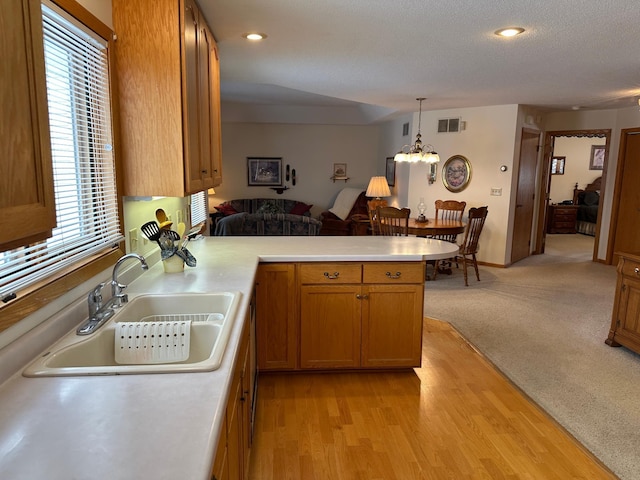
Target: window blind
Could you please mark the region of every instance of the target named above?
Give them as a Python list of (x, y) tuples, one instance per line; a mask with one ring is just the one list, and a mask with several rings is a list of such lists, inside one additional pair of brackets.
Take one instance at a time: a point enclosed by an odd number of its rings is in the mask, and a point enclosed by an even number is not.
[(0, 298), (10, 296), (60, 270), (106, 249), (112, 248), (124, 238), (120, 232), (112, 141), (108, 54), (106, 42), (53, 4), (47, 2), (42, 5), (47, 92), (52, 153), (57, 225), (50, 239), (0, 254)]
[(207, 196), (205, 191), (203, 191), (198, 193), (191, 195), (191, 225), (194, 226), (202, 222), (206, 221), (207, 217)]

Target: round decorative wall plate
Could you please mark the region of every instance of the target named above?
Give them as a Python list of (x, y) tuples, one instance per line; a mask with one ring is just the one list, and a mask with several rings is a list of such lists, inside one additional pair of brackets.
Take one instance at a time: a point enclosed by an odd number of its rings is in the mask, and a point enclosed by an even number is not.
[(443, 166), (441, 175), (444, 186), (451, 192), (460, 192), (466, 188), (471, 178), (471, 165), (468, 159), (461, 155), (455, 155), (447, 159)]

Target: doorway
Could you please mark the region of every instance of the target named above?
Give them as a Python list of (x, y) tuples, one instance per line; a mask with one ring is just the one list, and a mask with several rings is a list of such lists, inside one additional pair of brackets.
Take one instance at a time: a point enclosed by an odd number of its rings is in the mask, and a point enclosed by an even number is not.
[[(538, 193), (538, 223), (535, 254), (544, 253), (546, 239), (548, 207), (551, 202), (550, 194), (552, 178), (552, 160), (555, 155), (554, 151), (556, 142), (559, 137), (578, 138), (591, 138), (596, 146), (604, 146), (604, 152), (601, 171), (594, 171), (594, 176), (601, 172), (601, 186), (599, 194), (600, 198), (598, 208), (597, 220), (594, 231), (594, 238), (593, 249), (591, 257), (593, 261), (597, 261), (603, 201), (606, 193), (605, 189), (611, 132), (610, 128), (601, 130), (586, 130), (550, 131), (545, 133), (543, 165)], [(573, 200), (573, 194), (566, 193), (567, 199)], [(582, 158), (580, 162), (590, 162), (590, 158)], [(584, 184), (578, 186), (584, 188)], [(566, 162), (564, 168), (567, 168)], [(556, 199), (552, 200), (556, 203)]]

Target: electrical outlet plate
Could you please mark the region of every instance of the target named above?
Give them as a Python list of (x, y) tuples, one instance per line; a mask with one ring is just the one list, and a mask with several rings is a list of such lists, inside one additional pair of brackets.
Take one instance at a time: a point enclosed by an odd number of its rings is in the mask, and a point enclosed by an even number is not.
[(129, 230), (129, 244), (130, 252), (134, 252), (137, 250), (138, 246), (139, 237), (138, 234), (138, 230), (139, 229), (136, 228)]
[(502, 194), (502, 188), (500, 187), (491, 187), (491, 196), (501, 196)]

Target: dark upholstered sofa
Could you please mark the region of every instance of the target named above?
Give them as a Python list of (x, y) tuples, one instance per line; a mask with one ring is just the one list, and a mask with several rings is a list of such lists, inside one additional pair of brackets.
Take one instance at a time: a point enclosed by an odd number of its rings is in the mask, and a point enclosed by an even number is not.
[(322, 224), (320, 221), (309, 216), (279, 213), (274, 214), (264, 213), (248, 213), (244, 212), (230, 215), (220, 219), (215, 228), (214, 235), (219, 236), (250, 236), (254, 235), (263, 236), (310, 236), (319, 235)]
[(310, 210), (312, 206), (303, 202), (289, 199), (273, 198), (246, 198), (227, 201), (215, 207), (216, 213), (212, 214), (211, 235), (318, 235), (321, 227), (321, 222), (311, 217)]
[(346, 217), (342, 219), (329, 210), (322, 212), (320, 219), (323, 224), (319, 235), (336, 236), (366, 234), (368, 227), (368, 212), (367, 201), (371, 199), (365, 196), (365, 191), (362, 191), (355, 201), (350, 211)]

